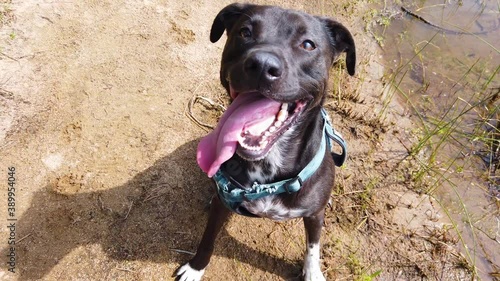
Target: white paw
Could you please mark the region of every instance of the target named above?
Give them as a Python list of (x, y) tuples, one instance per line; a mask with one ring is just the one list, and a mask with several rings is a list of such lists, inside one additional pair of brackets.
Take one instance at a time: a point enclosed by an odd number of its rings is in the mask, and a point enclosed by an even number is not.
[(314, 267), (316, 268), (310, 268), (308, 269), (304, 268), (303, 271), (303, 275), (304, 281), (326, 281), (326, 280), (321, 271), (319, 267)]
[(186, 263), (186, 264), (179, 268), (176, 273), (177, 279), (179, 281), (200, 281), (202, 276), (203, 276), (205, 270), (196, 270), (192, 268), (189, 264), (190, 263)]
[(320, 267), (320, 251), (319, 244), (309, 244), (304, 259), (303, 273), (303, 277), (304, 281), (326, 281), (325, 277), (324, 277)]

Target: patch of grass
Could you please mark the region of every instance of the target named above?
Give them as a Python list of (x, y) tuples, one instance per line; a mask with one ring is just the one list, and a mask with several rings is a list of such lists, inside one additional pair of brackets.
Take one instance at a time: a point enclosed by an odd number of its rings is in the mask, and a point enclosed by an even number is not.
[(370, 273), (366, 271), (370, 269), (365, 268), (366, 263), (361, 260), (356, 254), (357, 253), (350, 253), (347, 258), (347, 262), (346, 265), (351, 272), (355, 281), (368, 281), (375, 280), (375, 278), (381, 274), (382, 270), (378, 270), (374, 272)]
[[(428, 62), (437, 53), (425, 49), (433, 45), (436, 34), (427, 41), (415, 45), (414, 55), (387, 77), (392, 91), (404, 99), (416, 118), (418, 126), (414, 131), (418, 136), (418, 141), (410, 148), (410, 156), (417, 164), (411, 176), (417, 190), (430, 195), (435, 198), (452, 224), (453, 229), (463, 249), (465, 266), (475, 278), (479, 278), (476, 261), (483, 247), (478, 237), (483, 231), (476, 210), (472, 210), (461, 184), (463, 174), (469, 174), (479, 184), (468, 187), (477, 189), (476, 193), (482, 193), (498, 202), (499, 182), (493, 180), (499, 177), (494, 174), (500, 164), (500, 86), (498, 82), (499, 65), (491, 65), (491, 62), (479, 59), (469, 62), (454, 60), (447, 61), (450, 65), (450, 72), (454, 69), (459, 69), (463, 73), (454, 79), (447, 76), (449, 87), (443, 89), (439, 96), (444, 95), (448, 98), (437, 101), (435, 89), (429, 88), (428, 74), (422, 76), (421, 85), (417, 92), (407, 84), (413, 61)], [(478, 173), (486, 173), (489, 181), (482, 184), (491, 186), (489, 191), (487, 187), (479, 190), (481, 178), (476, 178)], [(445, 197), (453, 197), (454, 206), (441, 201), (441, 192), (449, 193)], [(491, 217), (498, 213), (498, 207), (488, 208), (482, 210), (491, 209), (493, 213), (478, 215)], [(491, 194), (493, 185), (497, 195)], [(386, 95), (390, 100), (394, 95)], [(482, 172), (484, 165), (489, 166)], [(415, 92), (420, 95), (416, 99)], [(460, 213), (461, 219), (456, 216)], [(453, 206), (455, 210), (449, 208)]]
[(387, 29), (391, 24), (393, 20), (396, 15), (401, 13), (393, 9), (386, 6), (386, 1), (385, 3), (383, 9), (371, 9), (366, 12), (363, 16), (363, 20), (365, 23), (365, 31), (373, 37), (380, 47), (385, 47), (385, 34)]
[(374, 191), (380, 182), (380, 178), (376, 177), (371, 179), (370, 180), (365, 186), (365, 188), (361, 194), (360, 192), (358, 197), (361, 205), (361, 211), (364, 212), (369, 208), (369, 205), (372, 201), (372, 196)]
[(14, 20), (14, 13), (10, 5), (13, 2), (9, 0), (8, 1), (4, 1), (0, 2), (0, 28), (4, 26), (4, 25), (8, 25), (10, 23)]
[(363, 265), (362, 267), (363, 262), (360, 259), (356, 254), (357, 253), (350, 253), (347, 258), (347, 262), (346, 265), (349, 269), (353, 275), (358, 276), (362, 274), (363, 270)]
[(379, 276), (381, 274), (382, 270), (378, 270), (373, 273), (370, 274), (364, 273), (356, 280), (361, 281), (370, 281), (375, 280), (375, 278)]

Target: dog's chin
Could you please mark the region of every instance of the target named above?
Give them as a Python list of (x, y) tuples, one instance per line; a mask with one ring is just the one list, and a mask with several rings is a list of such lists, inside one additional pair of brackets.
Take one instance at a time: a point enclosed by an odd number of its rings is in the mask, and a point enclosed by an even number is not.
[[(258, 161), (264, 159), (269, 153), (273, 147), (287, 131), (289, 131), (297, 122), (300, 116), (304, 111), (308, 104), (308, 100), (304, 99), (302, 99), (292, 102), (282, 102), (282, 108), (276, 117), (276, 121), (264, 132), (258, 136), (256, 136), (246, 133), (242, 133), (239, 138), (236, 153), (243, 159), (249, 161)], [(286, 110), (286, 117), (280, 116), (279, 115), (284, 113)]]

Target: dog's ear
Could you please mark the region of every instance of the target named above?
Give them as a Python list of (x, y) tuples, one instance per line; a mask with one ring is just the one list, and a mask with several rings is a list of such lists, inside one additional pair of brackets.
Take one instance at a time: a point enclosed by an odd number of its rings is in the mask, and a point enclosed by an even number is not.
[(213, 43), (217, 42), (223, 34), (225, 30), (229, 31), (236, 20), (242, 13), (243, 15), (245, 9), (250, 5), (239, 3), (234, 3), (227, 6), (221, 10), (215, 18), (212, 25), (210, 35), (210, 41)]
[(325, 23), (328, 32), (330, 36), (331, 44), (334, 52), (333, 56), (334, 60), (341, 52), (346, 52), (346, 63), (348, 72), (351, 76), (355, 74), (356, 57), (355, 44), (352, 36), (348, 29), (340, 23), (334, 20), (326, 18), (321, 18)]

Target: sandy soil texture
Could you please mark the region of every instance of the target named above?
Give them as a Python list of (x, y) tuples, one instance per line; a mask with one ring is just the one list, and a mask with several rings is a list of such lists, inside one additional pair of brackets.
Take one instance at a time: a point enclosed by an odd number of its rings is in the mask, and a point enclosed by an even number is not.
[[(218, 81), (219, 62), (224, 40), (212, 45), (208, 39), (212, 20), (220, 9), (231, 2), (218, 0), (188, 1), (158, 0), (130, 1), (95, 1), (3, 0), (1, 4), (0, 60), (0, 218), (5, 225), (9, 216), (7, 208), (8, 168), (15, 167), (16, 274), (9, 273), (7, 263), (9, 228), (1, 227), (0, 246), (3, 261), (0, 267), (0, 280), (168, 280), (177, 266), (189, 259), (196, 247), (205, 223), (212, 184), (196, 165), (195, 154), (197, 141), (208, 132), (193, 123), (186, 113), (187, 104), (195, 96), (203, 96), (224, 104), (229, 102)], [(363, 31), (362, 6), (326, 1), (266, 1), (275, 4), (337, 18), (351, 28), (357, 44), (359, 65), (357, 76), (349, 78), (341, 64), (332, 69), (331, 94), (326, 105), (336, 127), (348, 141), (351, 154), (346, 166), (339, 170), (322, 238), (322, 266), (329, 280), (358, 280), (380, 271), (379, 280), (445, 280), (449, 277), (467, 278), (468, 274), (452, 247), (456, 240), (446, 232), (447, 224), (430, 198), (413, 192), (410, 177), (413, 165), (405, 159), (412, 140), (412, 126), (403, 108), (385, 98), (380, 79), (383, 73), (376, 47)], [(219, 237), (214, 257), (204, 280), (299, 280), (305, 239), (300, 219), (282, 223), (233, 216)], [(205, 123), (216, 124), (219, 111), (196, 103), (194, 111)]]

